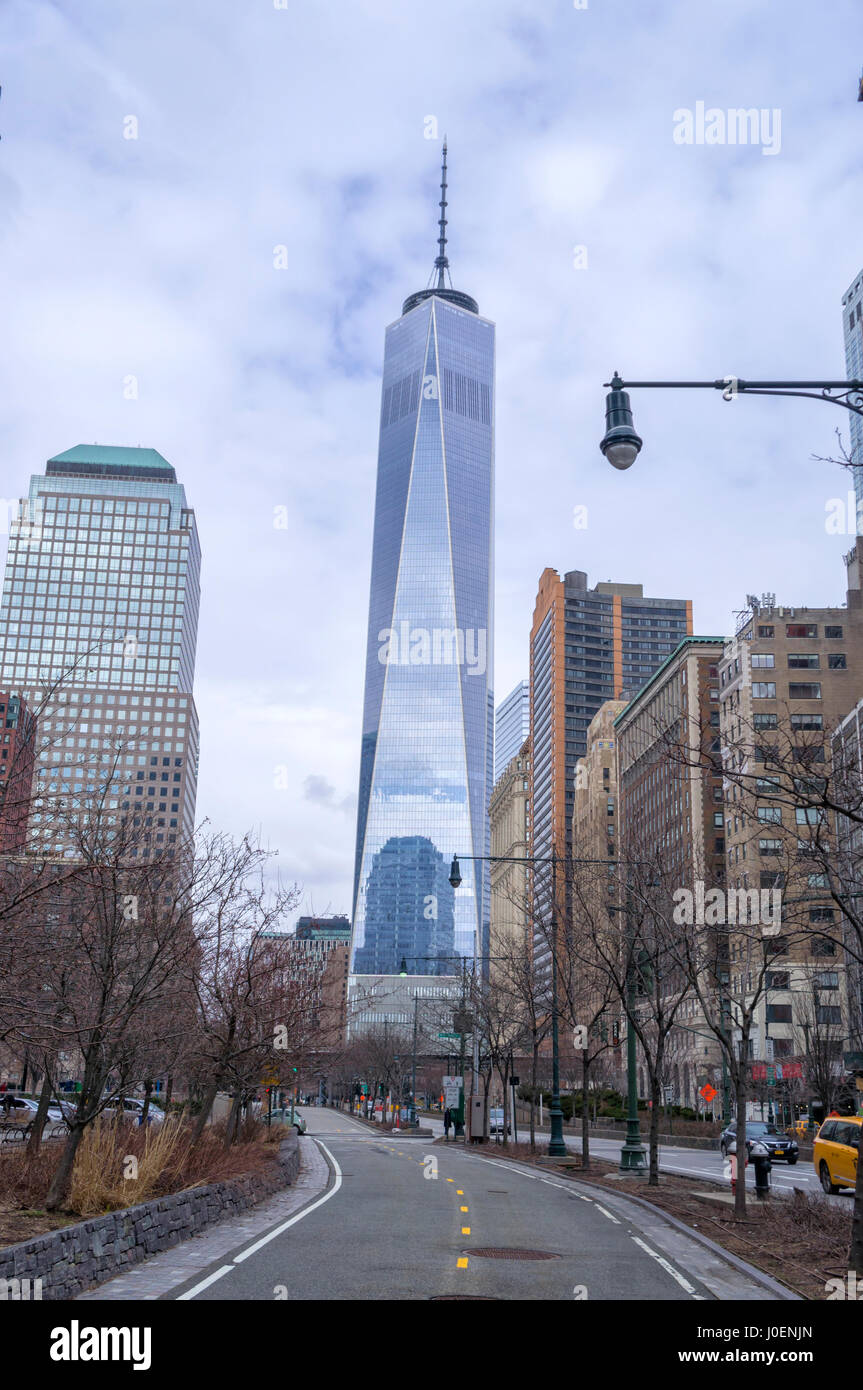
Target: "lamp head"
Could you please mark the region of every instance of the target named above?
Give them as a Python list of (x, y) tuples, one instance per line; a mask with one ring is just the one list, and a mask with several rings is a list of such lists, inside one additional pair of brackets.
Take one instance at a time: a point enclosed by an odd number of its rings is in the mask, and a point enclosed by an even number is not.
[(612, 388), (606, 398), (606, 433), (600, 444), (600, 449), (609, 462), (617, 469), (623, 471), (632, 466), (642, 447), (642, 441), (634, 429), (629, 397), (616, 371), (610, 384)]

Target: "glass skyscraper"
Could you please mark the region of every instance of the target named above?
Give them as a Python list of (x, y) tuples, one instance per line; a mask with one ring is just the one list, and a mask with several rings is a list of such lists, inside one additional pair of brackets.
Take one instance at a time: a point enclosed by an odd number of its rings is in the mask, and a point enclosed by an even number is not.
[[(842, 298), (844, 342), (847, 376), (849, 380), (863, 380), (863, 271), (861, 271)], [(863, 534), (863, 417), (849, 411), (850, 455), (853, 465), (852, 471), (856, 506), (856, 534)]]
[(198, 751), (198, 726), (193, 687), (199, 600), (200, 553), (194, 516), (172, 466), (153, 449), (81, 445), (48, 460), (44, 475), (35, 475), (12, 523), (0, 614), (0, 667), (2, 688), (18, 690), (38, 712), (40, 749), (35, 762), (34, 801), (30, 832), (31, 848), (57, 853), (70, 852), (50, 804), (55, 797), (67, 806), (83, 805), (93, 795), (105, 798), (107, 816), (130, 820), (143, 846), (150, 840), (157, 854), (194, 828)]
[(529, 682), (521, 681), (502, 702), (497, 708), (495, 718), (494, 783), (503, 775), (510, 760), (518, 754), (529, 734), (530, 726), (530, 703)]
[(487, 866), (461, 858), (462, 885), (454, 892), (447, 881), (452, 856), (489, 854), (488, 805), (492, 779), (493, 732), (492, 641), (494, 386), (495, 329), (470, 296), (446, 286), (446, 152), (444, 148), (437, 283), (405, 300), (401, 317), (386, 330), (372, 567), (355, 870), (352, 968), (356, 973), (398, 974), (403, 959), (409, 974), (455, 974), (454, 955), (477, 956), (486, 952), (489, 898)]

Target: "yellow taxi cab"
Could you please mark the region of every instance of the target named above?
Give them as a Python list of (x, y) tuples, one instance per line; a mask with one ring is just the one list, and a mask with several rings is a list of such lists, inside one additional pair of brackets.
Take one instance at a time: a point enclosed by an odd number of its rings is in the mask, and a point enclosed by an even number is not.
[(844, 1187), (854, 1187), (856, 1180), (858, 1153), (863, 1123), (863, 1116), (833, 1116), (828, 1117), (822, 1124), (814, 1141), (813, 1154), (813, 1165), (826, 1194), (834, 1194)]

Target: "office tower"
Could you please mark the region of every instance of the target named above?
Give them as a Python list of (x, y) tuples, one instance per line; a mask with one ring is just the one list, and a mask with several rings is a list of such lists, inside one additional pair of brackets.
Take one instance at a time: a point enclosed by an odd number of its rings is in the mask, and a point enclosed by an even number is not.
[[(842, 298), (844, 342), (847, 378), (851, 380), (863, 380), (863, 271), (861, 271)], [(850, 456), (853, 464), (852, 472), (856, 505), (856, 531), (863, 534), (863, 417), (849, 411)], [(849, 517), (849, 530), (852, 521)]]
[[(860, 823), (859, 810), (863, 793), (863, 698), (839, 724), (832, 737), (832, 757), (835, 776), (836, 798), (840, 805), (857, 810), (856, 816), (837, 815), (836, 824), (838, 880), (849, 899), (863, 900), (863, 827)], [(863, 968), (857, 931), (846, 913), (842, 916), (847, 945), (845, 957), (848, 975), (849, 1049), (863, 1052)]]
[(13, 852), (26, 848), (28, 822), (31, 809), (31, 793), (37, 731), (37, 723), (26, 703), (18, 695), (3, 691), (0, 695), (0, 727), (3, 731), (0, 749), (0, 850)]
[(572, 842), (574, 855), (595, 860), (617, 858), (619, 834), (617, 790), (617, 764), (614, 720), (626, 707), (626, 702), (617, 700), (605, 701), (588, 726), (585, 753), (576, 764), (572, 826)]
[(530, 714), (529, 683), (522, 680), (499, 705), (495, 713), (494, 780), (496, 784), (512, 758), (517, 756), (529, 734)]
[(588, 725), (606, 700), (631, 697), (692, 629), (691, 601), (644, 597), (641, 584), (600, 583), (588, 590), (585, 572), (571, 571), (562, 578), (550, 567), (541, 576), (531, 635), (531, 854), (536, 855), (570, 855), (576, 764), (586, 754)]
[[(777, 607), (773, 593), (750, 597), (748, 608), (741, 611), (735, 636), (726, 642), (720, 664), (720, 723), (725, 784), (725, 852), (728, 889), (758, 892), (779, 889), (782, 893), (782, 932), (773, 936), (767, 988), (755, 1007), (752, 1042), (753, 1056), (760, 1061), (788, 1058), (803, 1060), (813, 1027), (831, 1029), (838, 1056), (840, 1037), (848, 1035), (847, 981), (842, 938), (842, 914), (831, 897), (825, 865), (836, 862), (836, 817), (823, 817), (805, 801), (810, 781), (817, 797), (820, 776), (829, 770), (837, 732), (859, 700), (859, 673), (863, 664), (863, 608), (861, 604), (861, 541), (846, 557), (848, 584), (845, 607)], [(745, 981), (732, 965), (732, 993), (746, 994)], [(793, 792), (799, 792), (803, 804), (795, 807)], [(806, 1010), (816, 995), (818, 1008)]]
[(496, 779), (489, 806), (491, 855), (495, 861), (491, 866), (491, 904), (489, 977), (492, 983), (498, 978), (511, 981), (513, 977), (512, 963), (515, 952), (527, 946), (529, 910), (527, 865), (511, 861), (524, 860), (528, 854), (528, 829), (529, 825), (528, 792), (530, 764), (530, 742), (525, 738), (521, 746)]
[(323, 917), (299, 916), (296, 926), (295, 933), (298, 940), (329, 942), (337, 944), (349, 944), (351, 931), (350, 919), (345, 915), (336, 915)]
[(30, 846), (54, 853), (73, 852), (52, 807), (79, 808), (104, 795), (106, 815), (126, 820), (140, 836), (142, 856), (166, 849), (194, 828), (199, 726), (192, 692), (199, 602), (200, 553), (194, 517), (172, 466), (153, 449), (79, 445), (48, 460), (44, 475), (32, 476), (28, 495), (12, 524), (0, 615), (0, 684), (23, 695), (38, 718), (40, 746), (33, 790), (43, 798), (31, 814)]
[(440, 952), (482, 956), (488, 931), (488, 867), (462, 858), (462, 884), (453, 896), (446, 891), (452, 854), (487, 856), (493, 745), (492, 652), (494, 325), (479, 315), (476, 300), (446, 284), (446, 149), (444, 145), (439, 245), (431, 287), (408, 296), (399, 319), (386, 330), (368, 634), (354, 889), (353, 969), (361, 973), (396, 973), (403, 957), (409, 972), (423, 974), (427, 955), (437, 957), (429, 972), (443, 971)]
[[(723, 654), (723, 638), (691, 636), (684, 639), (613, 722), (617, 770), (617, 853), (623, 861), (642, 859), (656, 868), (666, 890), (687, 889), (697, 900), (699, 892), (725, 886), (723, 785), (719, 764), (720, 751), (718, 666)], [(683, 1027), (675, 1029), (667, 1044), (667, 1083), (674, 1103), (699, 1109), (701, 1088), (708, 1080), (719, 1091), (722, 1085), (722, 1055), (696, 996), (682, 1005)], [(666, 1008), (671, 1008), (680, 981), (669, 982)]]

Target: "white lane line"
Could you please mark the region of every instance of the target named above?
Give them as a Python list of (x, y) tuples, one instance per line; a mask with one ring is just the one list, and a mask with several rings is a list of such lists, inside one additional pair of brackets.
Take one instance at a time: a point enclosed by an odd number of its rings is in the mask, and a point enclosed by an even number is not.
[(660, 1255), (639, 1238), (632, 1236), (633, 1241), (651, 1257), (655, 1260), (675, 1279), (678, 1284), (696, 1300), (705, 1301), (704, 1296), (698, 1294), (693, 1286), (672, 1266), (670, 1262)]
[(187, 1301), (192, 1299), (199, 1293), (225, 1275), (233, 1270), (233, 1265), (225, 1265), (189, 1290), (178, 1296), (177, 1301)]
[(597, 1202), (596, 1205), (598, 1210), (609, 1219), (616, 1224), (620, 1224), (622, 1223), (605, 1208)]
[(536, 1176), (498, 1160), (489, 1160), (475, 1156), (478, 1161), (494, 1166), (500, 1167), (506, 1170), (533, 1181), (544, 1181)]
[(239, 1264), (248, 1258), (272, 1240), (280, 1235), (333, 1197), (339, 1191), (342, 1184), (342, 1174), (336, 1159), (328, 1148), (320, 1139), (314, 1140), (327, 1155), (333, 1166), (335, 1173), (335, 1183), (331, 1189), (305, 1209), (264, 1236), (234, 1258), (233, 1264)]

